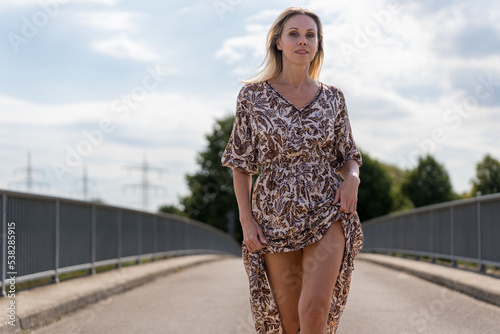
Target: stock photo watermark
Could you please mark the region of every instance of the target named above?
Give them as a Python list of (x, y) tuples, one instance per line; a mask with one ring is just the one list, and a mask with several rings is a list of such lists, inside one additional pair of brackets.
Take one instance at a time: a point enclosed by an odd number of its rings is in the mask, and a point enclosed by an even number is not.
[(16, 294), (16, 279), (17, 275), (16, 258), (16, 224), (13, 220), (7, 223), (7, 272), (6, 283), (7, 281), (6, 290), (7, 296), (9, 299), (9, 304), (7, 308), (8, 312), (7, 316), (9, 321), (8, 320), (8, 325), (16, 327), (16, 308), (17, 308), (15, 296)]
[(412, 313), (409, 317), (409, 324), (412, 328), (411, 331), (405, 331), (401, 334), (420, 333), (428, 333), (431, 322), (432, 323), (439, 319), (439, 315), (440, 316), (447, 311), (447, 310), (456, 299), (455, 290), (443, 289), (441, 293), (439, 298), (435, 298), (428, 303), (425, 307), (421, 307), (416, 311)]
[(380, 10), (371, 12), (370, 15), (373, 18), (365, 24), (363, 28), (355, 28), (355, 32), (352, 43), (346, 43), (344, 42), (340, 44), (340, 49), (347, 63), (350, 64), (354, 55), (360, 54), (362, 50), (370, 46), (373, 40), (381, 34), (383, 30), (389, 26), (393, 20), (393, 17), (400, 14), (403, 8), (400, 2), (396, 1), (388, 4), (387, 9)]
[(52, 161), (51, 166), (59, 181), (63, 181), (63, 176), (68, 173), (72, 174), (75, 173), (75, 169), (81, 166), (83, 162), (83, 158), (93, 153), (94, 149), (103, 143), (105, 136), (113, 132), (116, 128), (115, 122), (117, 118), (122, 120), (128, 117), (131, 111), (137, 108), (147, 97), (151, 92), (160, 87), (161, 83), (169, 76), (168, 72), (162, 71), (160, 67), (153, 68), (147, 65), (146, 70), (147, 74), (143, 76), (142, 84), (134, 86), (128, 94), (122, 94), (119, 99), (114, 100), (110, 105), (111, 117), (104, 117), (100, 119), (96, 127), (92, 129), (82, 131), (83, 137), (75, 146), (66, 145), (65, 148), (66, 153), (64, 161)]
[(14, 53), (19, 54), (21, 45), (26, 45), (31, 40), (39, 34), (40, 30), (44, 28), (50, 21), (53, 18), (59, 13), (61, 5), (69, 4), (69, 0), (47, 0), (43, 1), (39, 1), (38, 4), (41, 9), (37, 11), (29, 18), (25, 16), (22, 19), (22, 24), (20, 30), (17, 32), (10, 32), (7, 34), (7, 38)]
[(452, 107), (447, 109), (443, 112), (442, 117), (445, 127), (437, 127), (432, 130), (430, 136), (421, 140), (414, 140), (418, 148), (411, 151), (407, 158), (400, 156), (399, 159), (401, 168), (413, 168), (418, 162), (418, 158), (422, 155), (428, 153), (432, 154), (436, 150), (438, 145), (444, 143), (448, 138), (447, 133), (460, 127), (465, 119), (469, 118), (473, 115), (473, 111), (477, 110), (481, 103), (493, 96), (493, 94), (500, 85), (500, 81), (496, 81), (491, 73), (487, 76), (480, 75), (477, 79), (478, 83), (473, 94), (469, 94)]
[(226, 12), (231, 11), (232, 11), (238, 6), (242, 4), (244, 0), (217, 0), (213, 2), (213, 7), (220, 19), (220, 20), (224, 20), (224, 16)]

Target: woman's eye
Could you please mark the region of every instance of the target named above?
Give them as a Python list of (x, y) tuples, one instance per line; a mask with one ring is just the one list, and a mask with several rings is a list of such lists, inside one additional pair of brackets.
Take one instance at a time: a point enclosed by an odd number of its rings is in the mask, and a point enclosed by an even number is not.
[(316, 37), (315, 36), (314, 34), (308, 34), (307, 37), (312, 38)]
[(297, 36), (297, 33), (296, 32), (292, 32), (288, 35), (293, 36), (295, 36), (293, 37)]

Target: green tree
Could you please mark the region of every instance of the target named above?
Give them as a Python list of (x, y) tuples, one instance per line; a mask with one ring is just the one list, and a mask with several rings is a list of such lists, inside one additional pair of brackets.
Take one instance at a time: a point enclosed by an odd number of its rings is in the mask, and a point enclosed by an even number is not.
[(412, 202), (402, 191), (402, 184), (404, 180), (405, 171), (395, 166), (388, 164), (384, 164), (384, 165), (392, 179), (391, 196), (393, 199), (393, 204), (391, 212), (395, 212), (408, 210), (415, 208)]
[[(242, 237), (241, 227), (238, 221), (238, 209), (232, 183), (232, 176), (231, 169), (221, 165), (221, 158), (230, 136), (234, 120), (234, 116), (230, 115), (217, 120), (213, 128), (212, 132), (206, 135), (207, 147), (197, 156), (198, 171), (191, 175), (186, 175), (187, 184), (191, 194), (185, 197), (180, 200), (185, 212), (188, 217), (211, 225), (223, 231), (234, 230), (235, 238), (241, 241)], [(232, 211), (234, 219), (228, 218)], [(228, 225), (232, 223), (233, 229)]]
[(476, 175), (472, 182), (472, 195), (483, 195), (500, 192), (500, 162), (492, 157), (491, 155), (487, 154), (476, 166)]
[(390, 213), (394, 203), (391, 191), (393, 185), (393, 181), (386, 167), (381, 163), (375, 159), (371, 158), (367, 153), (362, 152), (363, 163), (360, 169), (360, 175), (361, 181), (358, 192), (358, 202), (357, 211), (361, 221), (367, 220), (373, 218)]
[(449, 176), (443, 165), (439, 164), (430, 154), (424, 157), (420, 157), (417, 167), (412, 170), (408, 171), (402, 184), (402, 191), (413, 203), (415, 207), (418, 207), (443, 202), (453, 200), (455, 196), (452, 187)]
[(175, 205), (169, 204), (165, 205), (164, 205), (159, 208), (159, 212), (163, 212), (177, 215), (182, 216), (187, 216), (183, 209), (182, 209)]

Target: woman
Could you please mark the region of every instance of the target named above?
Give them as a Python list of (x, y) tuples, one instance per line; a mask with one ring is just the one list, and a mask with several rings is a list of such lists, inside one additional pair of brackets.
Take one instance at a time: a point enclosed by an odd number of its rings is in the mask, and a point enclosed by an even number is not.
[[(317, 81), (323, 60), (322, 27), (319, 17), (311, 11), (293, 6), (280, 14), (268, 33), (266, 62), (262, 71), (252, 80), (248, 80), (238, 95), (236, 116), (232, 133), (222, 158), (222, 165), (233, 168), (233, 180), (244, 238), (242, 247), (243, 259), (249, 279), (251, 308), (258, 333), (314, 334), (335, 333), (347, 300), (354, 258), (361, 248), (363, 242), (360, 222), (356, 213), (357, 195), (361, 157), (353, 139), (343, 94), (338, 88)], [(259, 166), (261, 170), (254, 187), (251, 206), (252, 176), (258, 172)], [(344, 181), (340, 183), (338, 172)]]

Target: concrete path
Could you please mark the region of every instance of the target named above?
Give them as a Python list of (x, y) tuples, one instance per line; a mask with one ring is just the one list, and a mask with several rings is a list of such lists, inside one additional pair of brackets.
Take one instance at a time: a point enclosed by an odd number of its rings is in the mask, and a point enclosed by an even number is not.
[[(96, 275), (87, 276), (16, 293), (14, 298), (0, 298), (0, 310), (4, 310), (4, 315), (0, 319), (4, 319), (0, 323), (0, 333), (19, 333), (50, 322), (63, 316), (69, 312), (80, 309), (88, 305), (93, 305), (99, 301), (152, 281), (159, 277), (173, 273), (182, 269), (202, 263), (220, 260), (229, 257), (225, 255), (218, 255), (208, 254), (202, 255), (182, 256), (144, 264), (124, 267), (120, 269), (107, 271)], [(13, 311), (8, 309), (13, 302), (15, 306)], [(10, 320), (8, 316), (14, 317), (14, 321)], [(15, 326), (10, 325), (9, 322), (15, 324)]]
[[(192, 267), (158, 279), (135, 289), (109, 298), (66, 316), (50, 325), (31, 332), (35, 334), (91, 333), (158, 333), (181, 334), (189, 333), (218, 334), (249, 334), (254, 332), (249, 308), (247, 278), (240, 258), (226, 258)], [(471, 333), (497, 334), (500, 327), (500, 308), (439, 285), (434, 284), (403, 272), (369, 262), (360, 257), (356, 262), (351, 291), (346, 310), (340, 324), (338, 334), (412, 334), (416, 333), (463, 334)]]
[(253, 325), (251, 321), (248, 297), (248, 285), (241, 258), (228, 258), (218, 261), (199, 265), (156, 280), (127, 292), (114, 296), (66, 316), (61, 320), (50, 325), (31, 332), (35, 334), (54, 334), (73, 333), (98, 334), (157, 333), (202, 334), (235, 334), (252, 333)]
[[(434, 334), (500, 334), (500, 307), (481, 301), (461, 293), (416, 277), (401, 271), (392, 269), (366, 261), (362, 261), (361, 257), (356, 260), (350, 295), (337, 334), (415, 334), (419, 333)], [(436, 269), (436, 265), (428, 265), (429, 271)]]
[[(162, 333), (247, 334), (254, 333), (250, 312), (248, 296), (248, 283), (241, 259), (230, 256), (210, 255), (198, 255), (177, 258), (129, 267), (18, 293), (16, 299), (18, 321), (16, 327), (6, 326), (6, 318), (0, 325), (0, 333), (24, 332), (37, 334), (80, 333)], [(499, 279), (477, 274), (416, 261), (362, 253), (356, 260), (352, 286), (346, 310), (342, 318), (338, 334), (346, 334), (465, 333), (498, 334), (500, 326), (500, 307), (466, 295), (487, 296), (486, 300), (495, 301)], [(454, 282), (451, 289), (416, 277), (407, 273), (408, 271), (439, 283)], [(9, 302), (8, 298), (0, 298), (0, 308), (5, 310)], [(400, 270), (391, 269), (386, 266), (396, 267)], [(487, 284), (482, 289), (480, 284)]]
[(397, 257), (377, 254), (361, 253), (356, 259), (371, 262), (412, 274), (416, 276), (437, 284), (441, 285), (495, 305), (500, 306), (500, 278), (475, 272), (458, 269), (445, 266), (432, 264), (424, 261), (419, 261)]

